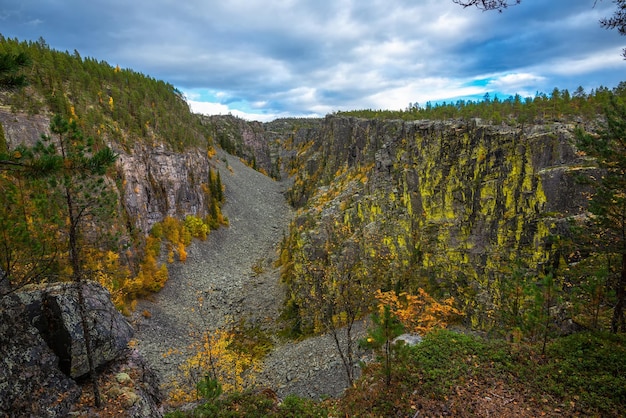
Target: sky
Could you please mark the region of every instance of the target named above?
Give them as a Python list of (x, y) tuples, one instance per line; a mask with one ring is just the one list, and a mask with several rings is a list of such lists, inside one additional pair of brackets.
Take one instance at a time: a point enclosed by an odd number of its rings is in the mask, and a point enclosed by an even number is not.
[(266, 121), (281, 117), (320, 117), (336, 111), (360, 109), (404, 109), (415, 103), (481, 99), (486, 93), (504, 99), (515, 94), (533, 98), (537, 92), (550, 93), (554, 88), (574, 90), (581, 85), (587, 91), (602, 86), (613, 88), (626, 79), (626, 62), (621, 54), (626, 42), (615, 30), (602, 29), (598, 20), (611, 16), (616, 6), (611, 0), (525, 0), (501, 13), (461, 7), (450, 0), (39, 0), (0, 0), (0, 33), (6, 38), (37, 41), (41, 36), (52, 49), (74, 52), (169, 82), (184, 93), (193, 112), (208, 114), (231, 114), (250, 120)]

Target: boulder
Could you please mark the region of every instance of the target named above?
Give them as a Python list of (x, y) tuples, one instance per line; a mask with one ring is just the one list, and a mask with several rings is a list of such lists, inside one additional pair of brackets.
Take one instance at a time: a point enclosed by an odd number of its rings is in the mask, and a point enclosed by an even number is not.
[(23, 416), (52, 417), (65, 417), (80, 395), (80, 389), (75, 382), (58, 368), (58, 358), (45, 342), (36, 328), (27, 319), (26, 308), (15, 294), (0, 298), (0, 416), (13, 417)]
[[(59, 359), (59, 369), (69, 377), (78, 378), (87, 374), (89, 369), (78, 299), (78, 286), (73, 283), (59, 283), (51, 285), (39, 286), (29, 290), (15, 293), (15, 295), (24, 306), (28, 321), (39, 330), (41, 336)], [(82, 288), (87, 314), (87, 323), (89, 330), (92, 353), (95, 367), (97, 368), (117, 358), (126, 348), (133, 334), (133, 328), (111, 303), (109, 292), (100, 285), (94, 282), (86, 281)]]
[(412, 333), (406, 333), (397, 337), (393, 340), (393, 344), (396, 344), (401, 341), (404, 344), (408, 346), (413, 346), (417, 345), (422, 342), (423, 338), (418, 334)]

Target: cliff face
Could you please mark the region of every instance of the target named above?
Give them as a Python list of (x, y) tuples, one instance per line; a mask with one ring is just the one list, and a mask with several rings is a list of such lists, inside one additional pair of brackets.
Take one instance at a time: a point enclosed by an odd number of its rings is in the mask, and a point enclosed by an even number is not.
[(172, 152), (161, 145), (154, 147), (136, 146), (132, 154), (119, 152), (117, 166), (118, 176), (121, 180), (122, 203), (131, 224), (145, 233), (156, 223), (169, 216), (181, 219), (190, 214), (201, 217), (207, 214), (207, 199), (206, 190), (202, 188), (209, 182), (209, 159), (205, 151), (198, 149), (190, 149), (182, 153)]
[(263, 125), (259, 122), (250, 122), (228, 115), (226, 116), (200, 116), (201, 123), (211, 131), (211, 140), (216, 144), (229, 153), (237, 156), (250, 166), (275, 178), (279, 177), (279, 173), (276, 168), (277, 168), (273, 143), (267, 135)]
[[(189, 148), (183, 152), (173, 152), (161, 144), (151, 145), (137, 143), (130, 153), (115, 142), (108, 144), (118, 155), (116, 166), (116, 176), (112, 179), (117, 186), (123, 213), (124, 223), (128, 230), (138, 230), (142, 233), (147, 233), (153, 225), (168, 216), (182, 218), (186, 215), (193, 214), (201, 217), (207, 214), (207, 196), (203, 185), (208, 184), (210, 159), (205, 149)], [(15, 113), (0, 109), (0, 118), (9, 150), (20, 144), (33, 145), (44, 134), (49, 134), (49, 118), (42, 115), (30, 115)]]
[[(585, 214), (587, 190), (577, 181), (577, 177), (597, 174), (593, 162), (578, 154), (573, 144), (574, 126), (561, 124), (534, 126), (523, 130), (500, 126), (482, 126), (480, 122), (384, 121), (328, 117), (312, 136), (310, 131), (292, 134), (293, 150), (291, 165), (298, 168), (291, 195), (292, 202), (303, 208), (292, 229), (294, 247), (304, 248), (317, 241), (327, 240), (327, 224), (350, 231), (342, 251), (358, 242), (359, 260), (369, 260), (371, 274), (377, 274), (381, 287), (410, 289), (419, 286), (434, 288), (457, 297), (474, 325), (487, 324), (489, 309), (500, 304), (506, 286), (505, 277), (512, 275), (515, 269), (535, 271), (539, 274), (558, 267), (563, 258), (554, 244), (556, 237), (568, 235), (568, 220)], [(306, 258), (317, 257), (310, 251)]]

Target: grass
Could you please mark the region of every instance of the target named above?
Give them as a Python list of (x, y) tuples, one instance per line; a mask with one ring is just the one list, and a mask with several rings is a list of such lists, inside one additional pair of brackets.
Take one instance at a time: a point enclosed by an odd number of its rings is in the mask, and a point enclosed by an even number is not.
[(381, 364), (373, 363), (365, 366), (363, 374), (354, 387), (347, 390), (341, 399), (319, 403), (296, 397), (289, 397), (279, 403), (271, 391), (226, 394), (190, 412), (169, 414), (170, 418), (214, 416), (219, 417), (328, 417), (435, 416), (444, 415), (460, 417), (486, 416), (521, 417), (552, 416), (591, 416), (614, 417), (623, 416), (626, 405), (626, 336), (603, 333), (582, 333), (556, 339), (548, 344), (545, 355), (541, 355), (541, 346), (523, 343), (512, 343), (442, 330), (429, 333), (420, 344), (414, 347), (401, 347), (395, 350), (392, 382), (387, 387)]
[(329, 416), (329, 409), (313, 401), (291, 395), (285, 398), (282, 402), (278, 402), (273, 391), (260, 391), (257, 392), (232, 393), (213, 401), (208, 402), (190, 411), (177, 411), (166, 414), (164, 418), (233, 418), (237, 417), (266, 418), (324, 418)]
[(349, 416), (412, 416), (418, 411), (424, 416), (443, 414), (462, 417), (467, 416), (622, 416), (626, 405), (626, 336), (598, 333), (583, 333), (556, 339), (549, 344), (545, 355), (540, 354), (540, 347), (528, 344), (512, 344), (499, 340), (489, 340), (447, 331), (438, 331), (428, 335), (419, 346), (397, 350), (394, 366), (394, 378), (389, 386), (385, 385), (381, 368), (376, 364), (369, 366), (355, 388), (348, 391), (340, 402), (342, 410)]

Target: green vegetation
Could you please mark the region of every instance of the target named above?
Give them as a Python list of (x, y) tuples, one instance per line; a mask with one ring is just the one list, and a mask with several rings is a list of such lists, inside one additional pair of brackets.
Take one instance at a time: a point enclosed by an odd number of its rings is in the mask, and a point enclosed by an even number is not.
[[(402, 111), (354, 111), (327, 118), (328, 129), (315, 129), (317, 122), (296, 121), (291, 125), (279, 120), (270, 125), (292, 159), (270, 165), (271, 175), (279, 177), (282, 162), (295, 177), (288, 198), (299, 210), (280, 248), (281, 280), (287, 289), (283, 312), (285, 335), (296, 338), (327, 331), (334, 339), (351, 387), (342, 400), (319, 403), (289, 396), (281, 403), (271, 391), (246, 391), (247, 379), (273, 345), (270, 337), (245, 323), (212, 335), (205, 331), (186, 367), (191, 385), (179, 388), (181, 399), (193, 392), (207, 401), (192, 412), (174, 412), (169, 416), (412, 416), (419, 411), (466, 416), (487, 411), (486, 397), (500, 401), (500, 411), (613, 416), (623, 414), (626, 397), (624, 336), (602, 333), (626, 331), (626, 214), (625, 83), (612, 90), (600, 87), (592, 92), (559, 90), (524, 99), (519, 96), (421, 106), (415, 104)], [(167, 279), (167, 264), (158, 262), (163, 249), (168, 262), (184, 261), (191, 238), (205, 239), (211, 230), (228, 223), (220, 211), (225, 196), (219, 171), (210, 170), (201, 185), (205, 195), (207, 217), (163, 218), (146, 237), (138, 237), (116, 198), (124, 180), (107, 171), (117, 157), (106, 144), (111, 143), (118, 152), (132, 152), (136, 147), (163, 144), (176, 151), (198, 146), (214, 157), (214, 144), (240, 156), (244, 162), (261, 171), (258, 156), (281, 144), (279, 139), (259, 151), (244, 141), (244, 122), (235, 118), (201, 119), (192, 116), (180, 92), (167, 83), (79, 55), (50, 50), (44, 41), (22, 42), (0, 38), (0, 98), (15, 111), (53, 114), (50, 136), (34, 146), (10, 149), (0, 124), (0, 280), (12, 290), (25, 284), (45, 280), (81, 280), (88, 274), (110, 289), (114, 303), (124, 311), (132, 308), (134, 299), (160, 290)], [(544, 180), (552, 169), (577, 172), (576, 180), (588, 186), (590, 220), (548, 209)], [(354, 375), (353, 324), (376, 309), (376, 294), (394, 295), (399, 305), (383, 307), (365, 344), (379, 351), (377, 361), (367, 366), (360, 380)], [(429, 332), (417, 347), (393, 346), (392, 341), (404, 327), (426, 332), (444, 325), (435, 313), (460, 314), (463, 325), (494, 338), (486, 339), (445, 331)], [(537, 167), (537, 154), (558, 155), (571, 140), (577, 123), (578, 164), (571, 167)], [(562, 337), (563, 318), (586, 332)], [(426, 119), (447, 120), (436, 124), (402, 123)], [(263, 272), (263, 263), (256, 264), (255, 273)]]
[(17, 54), (5, 53), (0, 54), (0, 89), (5, 90), (11, 90), (20, 88), (25, 86), (27, 83), (25, 75), (19, 72), (30, 63), (30, 58), (24, 53), (22, 52)]
[(71, 53), (52, 50), (42, 38), (36, 42), (21, 42), (0, 36), (0, 57), (16, 57), (17, 62), (27, 70), (16, 76), (26, 87), (7, 97), (7, 103), (14, 110), (26, 111), (35, 114), (49, 111), (69, 118), (74, 114), (81, 115), (77, 122), (80, 129), (87, 135), (100, 139), (113, 141), (130, 151), (136, 143), (165, 142), (171, 149), (179, 151), (191, 146), (206, 146), (205, 130), (198, 119), (191, 112), (182, 94), (170, 84), (152, 78), (129, 69), (122, 69), (92, 58), (82, 58), (78, 52)]
[[(398, 348), (398, 359), (393, 365), (391, 386), (379, 391), (377, 382), (384, 380), (384, 372), (378, 364), (370, 365), (361, 380), (340, 402), (341, 407), (348, 415), (369, 416), (412, 416), (419, 408), (426, 416), (447, 410), (453, 416), (470, 416), (483, 415), (497, 404), (496, 415), (537, 416), (548, 414), (595, 416), (620, 416), (626, 403), (622, 371), (626, 364), (624, 336), (598, 333), (582, 333), (555, 340), (549, 344), (545, 355), (540, 355), (541, 345), (513, 344), (440, 330), (427, 335), (419, 346)], [(491, 397), (489, 402), (481, 402), (485, 396)]]
[(74, 121), (69, 121), (55, 114), (49, 127), (54, 136), (45, 136), (33, 147), (21, 146), (2, 158), (2, 165), (7, 167), (0, 175), (0, 187), (4, 192), (1, 198), (3, 205), (0, 219), (1, 237), (0, 265), (3, 272), (0, 282), (5, 282), (9, 289), (15, 289), (29, 283), (51, 278), (81, 281), (88, 270), (86, 266), (90, 253), (108, 241), (109, 245), (115, 245), (115, 238), (111, 234), (111, 228), (106, 225), (115, 215), (117, 197), (107, 185), (104, 176), (115, 161), (116, 156), (109, 147), (96, 147), (94, 139), (85, 137)]
[(626, 308), (626, 141), (626, 97), (611, 96), (611, 101), (606, 114), (606, 127), (600, 131), (596, 136), (582, 131), (578, 131), (579, 145), (582, 150), (595, 158), (604, 172), (600, 179), (591, 179), (592, 183), (595, 187), (595, 193), (591, 199), (589, 210), (595, 216), (587, 232), (593, 237), (593, 241), (586, 246), (598, 252), (617, 256), (620, 267), (616, 268), (618, 276), (613, 286), (616, 300), (611, 325), (612, 332), (626, 332), (626, 318), (624, 312)]
[(351, 116), (372, 119), (427, 120), (467, 119), (479, 118), (497, 125), (504, 123), (511, 126), (540, 123), (552, 121), (568, 121), (580, 118), (588, 120), (595, 120), (598, 115), (603, 113), (613, 94), (622, 95), (626, 94), (626, 83), (622, 82), (618, 87), (612, 90), (602, 86), (587, 93), (583, 88), (579, 86), (572, 94), (566, 89), (560, 91), (557, 87), (549, 94), (539, 93), (534, 97), (523, 97), (517, 95), (502, 99), (497, 97), (491, 98), (488, 93), (481, 101), (459, 100), (455, 102), (427, 103), (423, 106), (417, 103), (411, 104), (404, 110), (395, 111), (389, 110), (376, 110), (368, 109), (339, 112), (335, 114), (342, 116)]
[(282, 403), (277, 403), (275, 396), (271, 391), (232, 393), (216, 399), (207, 398), (207, 402), (201, 405), (192, 411), (186, 412), (177, 411), (166, 414), (165, 418), (201, 418), (205, 417), (218, 418), (252, 417), (283, 418), (321, 418), (328, 417), (328, 409), (310, 400), (289, 395)]
[[(2, 228), (1, 281), (11, 292), (24, 284), (55, 280), (68, 280), (79, 267), (110, 290), (115, 306), (126, 312), (133, 308), (135, 298), (160, 290), (168, 278), (167, 265), (158, 262), (162, 247), (168, 251), (168, 261), (173, 262), (175, 253), (182, 262), (186, 257), (185, 247), (194, 236), (203, 240), (210, 231), (228, 223), (221, 212), (224, 195), (219, 172), (209, 169), (208, 178), (200, 180), (199, 185), (204, 193), (207, 215), (201, 219), (193, 216), (182, 219), (166, 219), (154, 229), (165, 229), (164, 238), (138, 233), (125, 211), (123, 199), (117, 203), (117, 198), (124, 193), (125, 180), (116, 172), (98, 170), (103, 163), (114, 161), (114, 151), (132, 153), (137, 146), (147, 147), (164, 144), (172, 150), (181, 151), (191, 147), (206, 149), (208, 159), (216, 154), (208, 131), (191, 112), (180, 92), (167, 83), (89, 58), (83, 59), (76, 51), (72, 54), (51, 50), (42, 38), (36, 42), (21, 42), (0, 36), (0, 102), (16, 112), (55, 114), (51, 126), (52, 136), (34, 146), (25, 145), (9, 150), (3, 129), (0, 125), (0, 199), (2, 205), (0, 221)], [(54, 195), (54, 190), (64, 187), (71, 195), (64, 207)], [(89, 170), (97, 170), (101, 177), (96, 185), (82, 180)], [(107, 199), (107, 211), (90, 212), (100, 198)], [(73, 247), (81, 248), (81, 259), (78, 265), (68, 262), (77, 251)], [(60, 245), (68, 227), (72, 245)], [(62, 210), (69, 205), (69, 218)], [(67, 178), (70, 168), (76, 172)], [(80, 227), (80, 235), (72, 233)]]
[(621, 416), (626, 402), (626, 382), (622, 372), (626, 366), (626, 341), (624, 335), (597, 333), (581, 333), (557, 339), (549, 343), (545, 354), (540, 354), (542, 344), (516, 344), (442, 330), (427, 334), (422, 342), (416, 346), (394, 345), (390, 372), (391, 380), (386, 385), (387, 371), (382, 363), (367, 364), (363, 374), (341, 399), (316, 402), (291, 396), (279, 403), (271, 390), (222, 393), (217, 382), (202, 382), (198, 389), (207, 402), (188, 412), (170, 412), (167, 417), (309, 417), (354, 416), (364, 417), (434, 415), (447, 414), (460, 417), (483, 416), (488, 414), (532, 417), (537, 416)]

